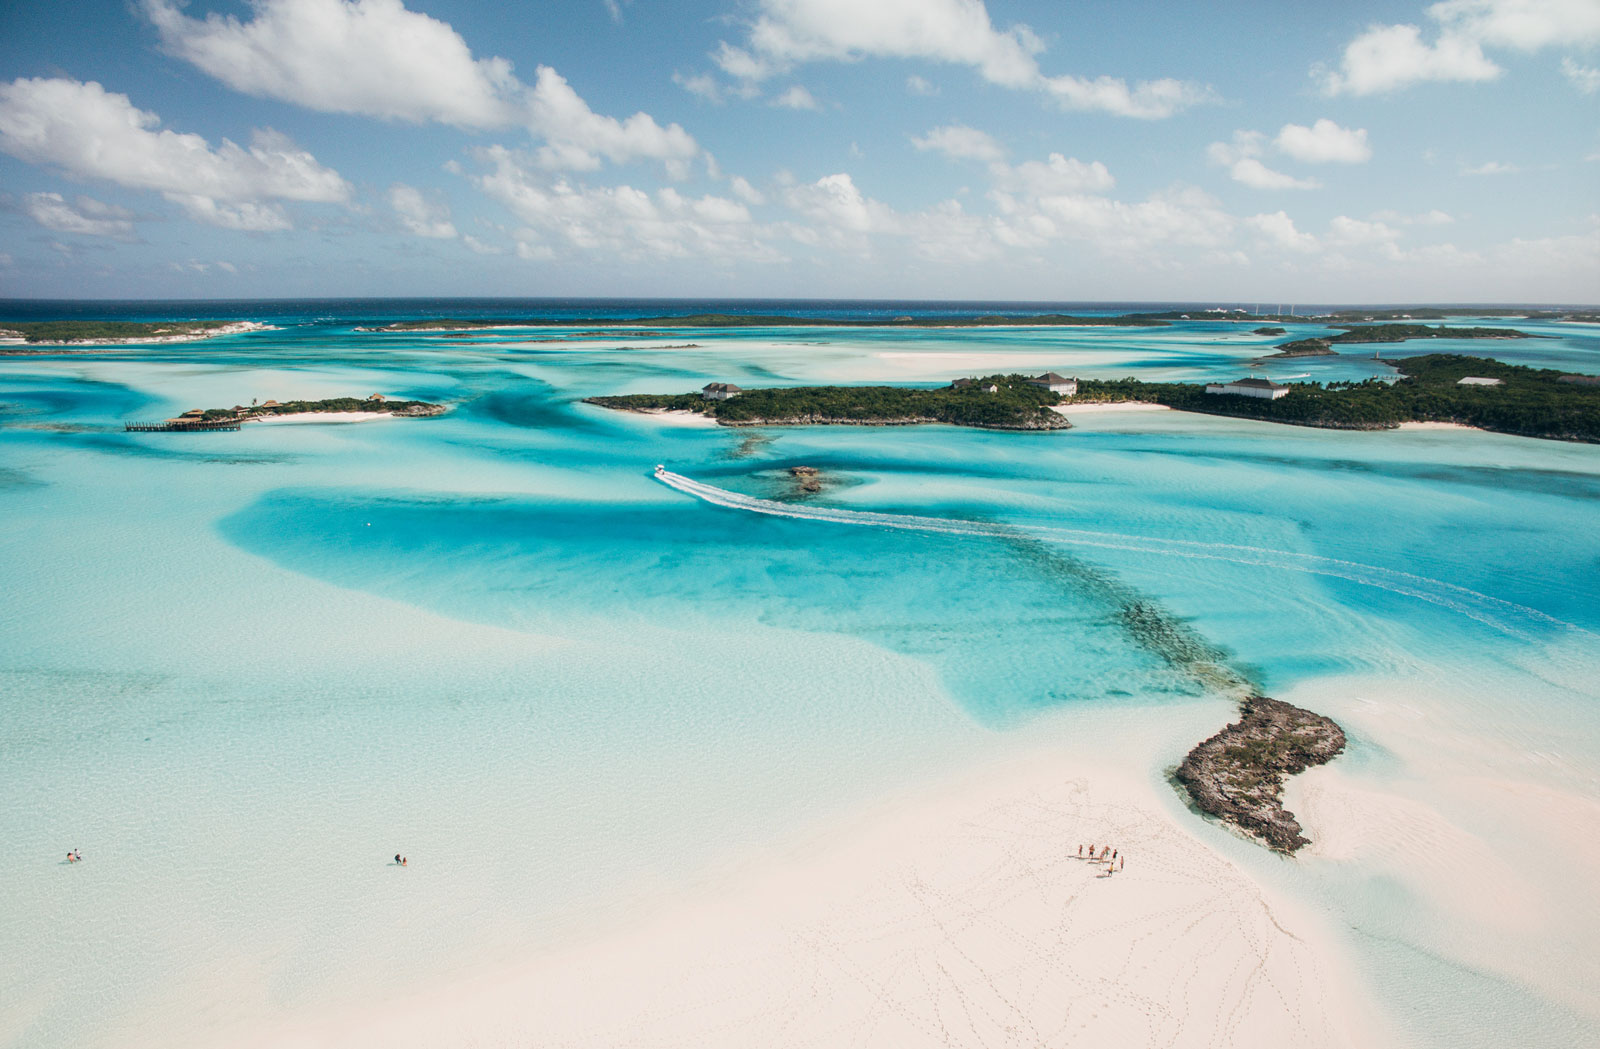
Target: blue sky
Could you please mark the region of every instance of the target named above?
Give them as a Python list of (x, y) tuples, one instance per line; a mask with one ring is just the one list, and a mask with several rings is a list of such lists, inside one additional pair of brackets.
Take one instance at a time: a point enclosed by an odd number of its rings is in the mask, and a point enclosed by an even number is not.
[(631, 295), (1386, 302), (1600, 302), (1600, 0), (1458, 0), (1320, 5), (972, 0), (594, 0), (517, 4), (437, 0), (77, 0), (10, 0), (0, 8), (0, 297), (243, 297), (377, 295)]

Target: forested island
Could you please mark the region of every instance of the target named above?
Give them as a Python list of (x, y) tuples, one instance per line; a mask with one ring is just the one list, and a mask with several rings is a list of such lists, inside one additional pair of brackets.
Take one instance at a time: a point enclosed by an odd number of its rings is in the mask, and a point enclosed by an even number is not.
[(1332, 325), (1348, 328), (1337, 335), (1313, 337), (1280, 344), (1274, 357), (1316, 356), (1335, 354), (1332, 345), (1398, 343), (1416, 339), (1521, 339), (1542, 337), (1513, 329), (1480, 327), (1458, 328), (1412, 324), (1389, 323), (1372, 325)]
[(993, 429), (1024, 430), (1066, 429), (1071, 423), (1050, 407), (1062, 403), (1060, 395), (1030, 384), (1022, 375), (996, 375), (958, 386), (931, 389), (888, 386), (830, 387), (800, 387), (744, 390), (727, 400), (705, 399), (701, 393), (624, 395), (586, 398), (587, 402), (606, 408), (642, 412), (694, 412), (731, 426), (778, 425), (907, 425), (937, 423)]
[[(1337, 429), (1387, 429), (1405, 422), (1448, 422), (1516, 435), (1574, 441), (1600, 442), (1600, 386), (1563, 380), (1559, 371), (1506, 364), (1492, 359), (1448, 354), (1432, 354), (1387, 362), (1404, 376), (1394, 383), (1375, 378), (1353, 383), (1295, 383), (1287, 395), (1274, 400), (1205, 393), (1204, 385), (1145, 382), (1131, 378), (1116, 380), (1081, 380), (1072, 403), (1134, 401), (1157, 403), (1181, 410)], [(1500, 380), (1498, 385), (1458, 385), (1468, 376)]]
[(941, 328), (1065, 326), (1166, 327), (1167, 321), (1139, 316), (1080, 316), (1061, 314), (1046, 314), (1025, 316), (985, 315), (934, 317), (854, 318), (826, 318), (791, 316), (707, 313), (699, 314), (618, 319), (607, 318), (552, 319), (544, 318), (463, 320), (446, 318), (399, 322), (373, 330), (389, 332), (444, 331), (518, 327), (659, 328), (829, 327), (844, 328), (904, 327), (919, 328)]
[[(883, 386), (759, 389), (742, 391), (726, 400), (707, 400), (701, 393), (655, 394), (591, 397), (586, 401), (606, 408), (642, 412), (676, 411), (703, 414), (725, 425), (898, 425), (933, 423), (1017, 430), (1061, 429), (1068, 425), (1054, 406), (1089, 403), (1146, 402), (1194, 412), (1335, 429), (1390, 429), (1404, 422), (1447, 422), (1521, 436), (1600, 443), (1600, 387), (1557, 372), (1461, 355), (1434, 354), (1388, 362), (1403, 375), (1397, 382), (1369, 379), (1360, 382), (1296, 383), (1279, 399), (1208, 394), (1204, 384), (1148, 382), (1132, 378), (1109, 380), (1079, 379), (1076, 394), (1067, 401), (1017, 375), (998, 375), (936, 390)], [(1468, 377), (1499, 380), (1497, 385), (1459, 385)]]
[(130, 322), (124, 321), (61, 321), (27, 322), (0, 321), (0, 337), (18, 338), (30, 345), (109, 345), (137, 343), (190, 341), (263, 329), (268, 326), (257, 322), (208, 320), (201, 321)]
[(428, 417), (442, 414), (448, 409), (443, 405), (417, 400), (396, 400), (375, 394), (366, 398), (344, 397), (311, 401), (299, 400), (284, 402), (269, 400), (247, 406), (237, 405), (230, 408), (190, 409), (175, 417), (157, 422), (126, 422), (125, 430), (141, 432), (176, 432), (210, 430), (236, 430), (244, 423), (272, 418), (308, 414), (350, 414), (368, 416)]

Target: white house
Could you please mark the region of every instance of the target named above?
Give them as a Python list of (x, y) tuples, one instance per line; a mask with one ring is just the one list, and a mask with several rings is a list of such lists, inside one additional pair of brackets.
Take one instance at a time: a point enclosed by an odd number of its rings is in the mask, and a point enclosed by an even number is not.
[(1065, 396), (1072, 396), (1076, 394), (1078, 385), (1076, 378), (1069, 379), (1053, 372), (1048, 372), (1041, 375), (1028, 379), (1028, 383)]
[(980, 380), (969, 378), (958, 378), (951, 383), (951, 387), (955, 389), (974, 389), (986, 393), (998, 393), (998, 387), (995, 383), (985, 380)]
[(1267, 399), (1277, 399), (1288, 394), (1291, 390), (1288, 385), (1276, 383), (1268, 379), (1251, 377), (1220, 384), (1208, 384), (1205, 389), (1206, 394), (1228, 394)]
[(1502, 380), (1498, 378), (1492, 378), (1467, 376), (1458, 380), (1457, 385), (1484, 386), (1497, 386), (1502, 384)]
[(702, 399), (713, 400), (724, 400), (731, 399), (744, 391), (736, 385), (728, 383), (709, 383), (702, 390)]

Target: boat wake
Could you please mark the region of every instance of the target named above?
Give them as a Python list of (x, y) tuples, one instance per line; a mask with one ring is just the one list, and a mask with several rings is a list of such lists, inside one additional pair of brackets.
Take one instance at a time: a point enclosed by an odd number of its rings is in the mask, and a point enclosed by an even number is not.
[(974, 520), (852, 510), (783, 503), (725, 490), (658, 467), (654, 477), (665, 485), (716, 506), (782, 518), (940, 534), (1043, 541), (1079, 547), (1118, 550), (1166, 556), (1223, 561), (1243, 565), (1267, 567), (1337, 578), (1425, 601), (1470, 618), (1520, 640), (1535, 643), (1549, 642), (1552, 631), (1569, 631), (1587, 640), (1600, 641), (1600, 635), (1531, 608), (1435, 579), (1358, 562), (1256, 546), (1170, 539), (1048, 526), (1014, 526)]

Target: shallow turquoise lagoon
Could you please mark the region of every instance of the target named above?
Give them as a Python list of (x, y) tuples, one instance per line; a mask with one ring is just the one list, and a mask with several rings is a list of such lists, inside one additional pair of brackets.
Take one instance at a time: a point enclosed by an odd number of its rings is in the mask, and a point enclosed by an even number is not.
[[(1550, 788), (1599, 799), (1600, 454), (1593, 448), (1458, 431), (1340, 433), (1168, 413), (1083, 415), (1066, 433), (1006, 434), (945, 428), (728, 430), (605, 412), (578, 402), (598, 392), (695, 389), (704, 383), (927, 382), (1005, 369), (1192, 379), (1236, 376), (1275, 341), (1198, 322), (1162, 330), (674, 331), (666, 338), (534, 342), (561, 332), (492, 332), (464, 339), (354, 332), (369, 318), (345, 315), (212, 342), (0, 361), (0, 823), (8, 831), (0, 859), (0, 1044), (204, 1044), (211, 1033), (439, 978), (614, 923), (729, 857), (1028, 737), (1070, 704), (1161, 707), (1228, 719), (1231, 686), (1296, 697), (1344, 680), (1426, 679), (1443, 695), (1453, 736), (1496, 741), (1484, 763), (1533, 764)], [(1219, 849), (1337, 917), (1380, 996), (1421, 1045), (1489, 1044), (1510, 1034), (1552, 1046), (1596, 1029), (1593, 1003), (1462, 961), (1473, 954), (1419, 896), (1375, 869), (1289, 865), (1212, 827)], [(376, 393), (450, 401), (446, 417), (332, 425), (254, 424), (237, 433), (125, 435), (121, 421), (244, 401)], [(1461, 349), (1541, 366), (1600, 371), (1593, 327), (1548, 325), (1529, 342), (1411, 343), (1384, 353)], [(1357, 734), (1345, 762), (1353, 776), (1405, 777), (1407, 761)], [(1346, 357), (1290, 364), (1319, 378), (1361, 377), (1372, 365)], [(658, 462), (729, 497), (693, 498), (652, 478)], [(803, 499), (786, 471), (817, 466), (829, 486)], [(1516, 841), (1516, 830), (1461, 813), (1488, 841)], [(1452, 1018), (1492, 1000), (1496, 1017), (1467, 1032)], [(398, 850), (413, 857), (404, 883), (382, 861)], [(40, 948), (64, 941), (94, 944), (93, 956)], [(1558, 943), (1581, 976), (1593, 957)], [(1195, 741), (1174, 733), (1169, 763)]]

